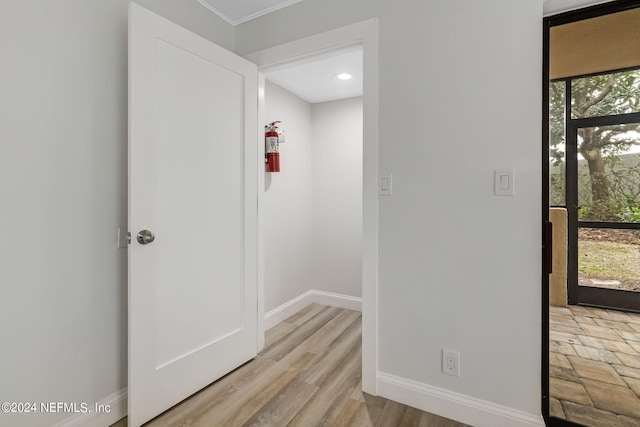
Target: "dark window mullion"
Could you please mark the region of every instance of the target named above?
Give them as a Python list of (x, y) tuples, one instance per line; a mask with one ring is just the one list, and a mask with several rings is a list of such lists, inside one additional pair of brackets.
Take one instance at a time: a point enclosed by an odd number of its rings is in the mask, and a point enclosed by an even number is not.
[(577, 128), (584, 128), (602, 126), (610, 126), (622, 124), (640, 123), (640, 112), (635, 113), (631, 113), (606, 116), (600, 116), (574, 119), (569, 117), (567, 119), (567, 123)]
[(640, 223), (626, 222), (611, 222), (589, 221), (578, 221), (577, 225), (580, 228), (587, 228), (610, 229), (640, 229)]
[(572, 95), (572, 90), (571, 79), (565, 79), (565, 150), (566, 154), (565, 173), (565, 200), (567, 211), (568, 250), (567, 271), (567, 291), (568, 304), (578, 304), (578, 220), (578, 193), (577, 188), (578, 182), (577, 178), (578, 160), (577, 137), (577, 129), (571, 117)]
[(550, 83), (554, 83), (559, 81), (563, 81), (567, 79), (580, 79), (599, 76), (604, 75), (618, 73), (622, 73), (630, 71), (639, 70), (640, 66), (632, 66), (630, 67), (626, 67), (597, 72), (571, 76), (557, 78), (549, 81)]

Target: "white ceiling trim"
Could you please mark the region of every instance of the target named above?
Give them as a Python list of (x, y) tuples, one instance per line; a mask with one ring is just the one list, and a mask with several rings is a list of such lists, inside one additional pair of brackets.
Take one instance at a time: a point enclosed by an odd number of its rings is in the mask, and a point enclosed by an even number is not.
[[(213, 6), (206, 0), (196, 0), (202, 5), (220, 17), (228, 23), (234, 26), (244, 23), (296, 3), (303, 0), (284, 0), (277, 4), (234, 20)], [(613, 0), (543, 0), (543, 11), (544, 17), (598, 4), (607, 3)]]
[(545, 17), (554, 15), (591, 6), (610, 2), (611, 0), (543, 0), (543, 14)]
[(197, 0), (198, 4), (199, 3), (206, 8), (217, 15), (228, 23), (235, 26), (234, 22), (224, 14), (215, 8), (204, 0)]
[(208, 9), (223, 19), (228, 23), (234, 26), (244, 23), (257, 18), (286, 7), (299, 2), (303, 0), (286, 0), (281, 2), (276, 5), (263, 9), (251, 14), (236, 20), (231, 19), (226, 15), (214, 7), (205, 0), (196, 0), (201, 4)]
[[(260, 72), (267, 73), (312, 62), (346, 53), (357, 51), (361, 51), (363, 47), (362, 41), (358, 41), (346, 45), (334, 47), (330, 47), (316, 51), (310, 52), (308, 54), (297, 56), (283, 60), (282, 61), (259, 66), (258, 68)], [(246, 58), (253, 62), (250, 58)]]
[(249, 21), (278, 10), (299, 2), (303, 0), (288, 0), (274, 6), (267, 8), (248, 16), (241, 19), (237, 21), (234, 25), (238, 25)]

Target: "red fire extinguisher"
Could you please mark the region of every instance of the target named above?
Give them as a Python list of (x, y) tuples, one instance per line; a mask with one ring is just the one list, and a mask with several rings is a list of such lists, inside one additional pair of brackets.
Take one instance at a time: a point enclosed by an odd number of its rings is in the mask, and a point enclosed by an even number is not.
[(284, 141), (282, 132), (276, 125), (281, 121), (275, 121), (266, 126), (265, 127), (265, 152), (266, 172), (280, 172), (280, 163), (279, 144)]

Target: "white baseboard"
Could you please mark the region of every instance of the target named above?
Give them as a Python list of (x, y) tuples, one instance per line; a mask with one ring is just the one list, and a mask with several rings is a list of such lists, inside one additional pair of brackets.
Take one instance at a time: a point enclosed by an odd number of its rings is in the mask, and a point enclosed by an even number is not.
[(55, 425), (54, 427), (102, 427), (109, 426), (114, 423), (127, 416), (127, 390), (126, 388), (109, 396), (96, 404), (98, 407), (102, 408), (102, 412), (94, 412), (95, 407), (90, 406), (90, 412), (82, 414), (75, 415)]
[(313, 303), (341, 308), (361, 312), (362, 310), (362, 298), (321, 291), (313, 290), (311, 291), (313, 298)]
[(521, 427), (544, 427), (545, 423), (541, 415), (539, 416), (444, 389), (413, 381), (385, 373), (379, 372), (377, 378), (378, 395), (410, 406), (476, 427), (493, 427), (498, 426)]
[(267, 330), (276, 325), (310, 304), (314, 303), (342, 308), (357, 311), (362, 311), (362, 298), (327, 292), (314, 290), (310, 290), (287, 302), (272, 310), (265, 314), (264, 325), (264, 329)]

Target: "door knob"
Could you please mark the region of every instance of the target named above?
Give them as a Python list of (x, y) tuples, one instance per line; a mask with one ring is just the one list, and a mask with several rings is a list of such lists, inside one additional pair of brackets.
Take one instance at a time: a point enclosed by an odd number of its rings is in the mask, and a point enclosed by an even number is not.
[(141, 230), (137, 235), (137, 240), (139, 244), (145, 245), (150, 243), (154, 241), (155, 239), (155, 235), (149, 230)]

